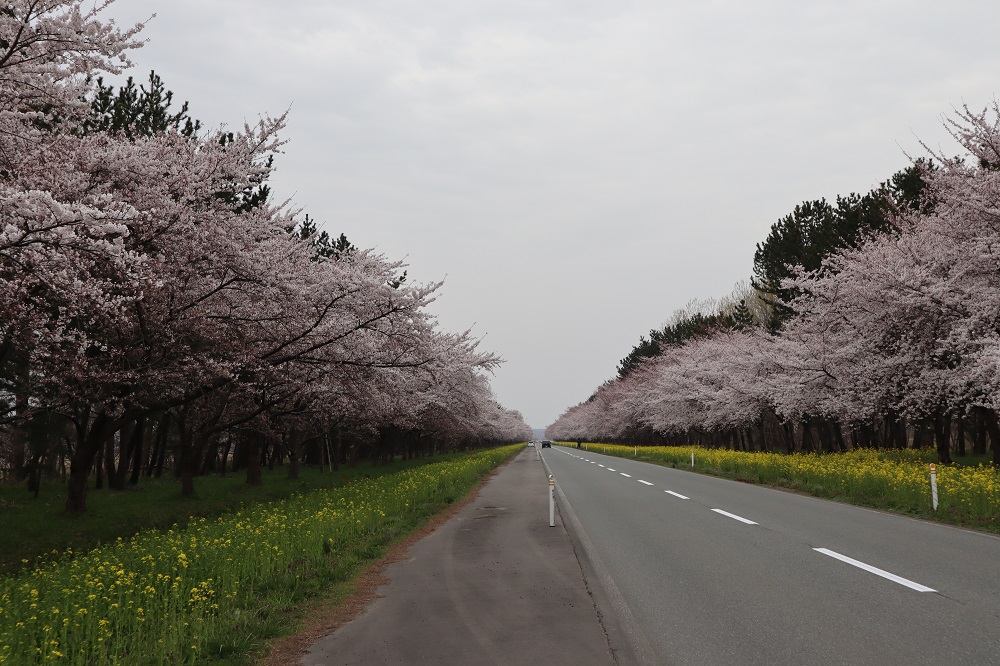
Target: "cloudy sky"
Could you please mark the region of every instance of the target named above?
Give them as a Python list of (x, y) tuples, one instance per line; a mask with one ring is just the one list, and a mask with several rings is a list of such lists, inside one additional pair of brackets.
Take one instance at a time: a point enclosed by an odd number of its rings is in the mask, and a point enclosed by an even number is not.
[(867, 191), (924, 153), (920, 141), (958, 153), (941, 120), (962, 103), (979, 110), (1000, 92), (1000, 4), (992, 0), (813, 0), (656, 0), (118, 0), (104, 15), (126, 25), (149, 18), (133, 75), (141, 81), (152, 68), (206, 126), (233, 125), (290, 110), (287, 147), (271, 183), (279, 198), (290, 198), (331, 233), (409, 263), (409, 275), (417, 281), (446, 280), (434, 310), (445, 331), (471, 330), (507, 361), (493, 378), (494, 391), (505, 406), (520, 410), (533, 427), (543, 427), (614, 375), (618, 362), (643, 335), (693, 298), (723, 297), (752, 273), (753, 252), (774, 222), (804, 200)]

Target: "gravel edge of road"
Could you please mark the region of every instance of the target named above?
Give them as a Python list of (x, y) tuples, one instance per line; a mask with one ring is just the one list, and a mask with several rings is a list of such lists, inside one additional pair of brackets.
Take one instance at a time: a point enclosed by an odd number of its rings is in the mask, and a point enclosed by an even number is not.
[[(634, 664), (654, 666), (660, 663), (647, 637), (636, 621), (617, 586), (604, 565), (556, 479), (555, 488), (556, 500), (555, 504), (569, 535), (584, 578), (585, 587), (593, 600), (615, 662), (621, 664)], [(553, 476), (543, 456), (543, 466), (547, 477)]]

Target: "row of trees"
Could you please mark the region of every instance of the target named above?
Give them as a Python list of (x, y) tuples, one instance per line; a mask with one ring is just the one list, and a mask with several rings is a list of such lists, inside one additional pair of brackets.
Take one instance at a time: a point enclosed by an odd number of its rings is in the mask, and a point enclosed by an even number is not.
[(232, 449), (252, 467), (263, 459), (316, 460), (321, 450), (332, 463), (363, 452), (376, 457), (529, 438), (530, 431), (519, 414), (501, 407), (492, 397), (487, 377), (501, 359), (480, 349), (469, 333), (442, 333), (427, 310), (440, 284), (410, 284), (400, 263), (320, 232), (287, 203), (273, 204), (266, 183), (280, 149), (285, 117), (265, 118), (238, 131), (202, 131), (185, 109), (170, 114), (171, 97), (156, 77), (137, 90), (131, 80), (117, 92), (94, 78), (98, 72), (121, 73), (142, 26), (124, 29), (98, 17), (108, 2), (88, 11), (81, 0), (13, 0), (0, 10), (0, 464), (19, 479), (68, 459), (68, 511), (84, 511), (88, 482), (99, 459), (113, 484), (174, 463), (189, 494), (196, 474), (226, 464)]
[(619, 377), (601, 386), (591, 399), (566, 411), (546, 432), (551, 438), (705, 443), (749, 449), (841, 450), (850, 446), (908, 446), (936, 442), (940, 461), (948, 462), (955, 445), (963, 451), (967, 441), (981, 454), (991, 445), (995, 463), (1000, 463), (1000, 374), (1000, 109), (996, 101), (981, 113), (962, 107), (946, 125), (968, 156), (962, 159), (932, 153), (930, 160), (920, 160), (869, 195), (839, 199), (835, 207), (821, 201), (804, 204), (774, 226), (768, 240), (757, 248), (753, 286), (708, 312), (685, 313), (641, 343), (621, 364)]

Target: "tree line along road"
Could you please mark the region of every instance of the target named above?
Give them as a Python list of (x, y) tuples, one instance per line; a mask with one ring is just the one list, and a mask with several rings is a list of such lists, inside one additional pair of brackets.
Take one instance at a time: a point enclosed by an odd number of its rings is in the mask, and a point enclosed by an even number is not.
[(602, 567), (617, 599), (625, 605), (631, 635), (656, 664), (861, 664), (1000, 663), (1000, 538), (877, 511), (586, 451), (557, 447), (543, 454), (561, 492), (561, 511), (574, 514), (589, 556)]

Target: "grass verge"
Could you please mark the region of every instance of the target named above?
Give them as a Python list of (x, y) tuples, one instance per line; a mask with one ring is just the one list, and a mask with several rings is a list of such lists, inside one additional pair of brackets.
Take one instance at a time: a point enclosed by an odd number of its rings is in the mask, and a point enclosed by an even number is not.
[(91, 490), (88, 495), (88, 511), (81, 515), (69, 515), (64, 512), (66, 484), (57, 478), (44, 480), (38, 499), (27, 492), (24, 485), (0, 485), (0, 575), (14, 574), (40, 557), (48, 557), (71, 548), (79, 552), (151, 529), (168, 529), (174, 526), (184, 527), (192, 518), (213, 517), (314, 490), (338, 488), (361, 479), (375, 478), (424, 465), (452, 460), (465, 454), (446, 454), (437, 456), (396, 461), (386, 465), (374, 466), (367, 460), (352, 468), (345, 466), (334, 472), (313, 467), (302, 467), (296, 480), (287, 479), (287, 468), (264, 469), (262, 486), (248, 486), (242, 473), (201, 477), (195, 480), (196, 496), (186, 498), (180, 494), (180, 482), (171, 475), (160, 478), (143, 478), (138, 486), (124, 491)]

